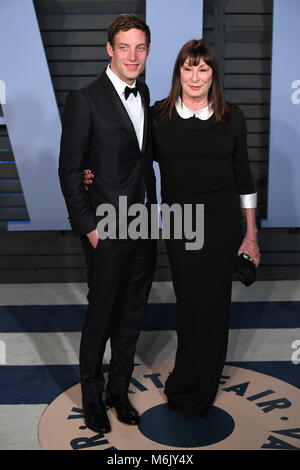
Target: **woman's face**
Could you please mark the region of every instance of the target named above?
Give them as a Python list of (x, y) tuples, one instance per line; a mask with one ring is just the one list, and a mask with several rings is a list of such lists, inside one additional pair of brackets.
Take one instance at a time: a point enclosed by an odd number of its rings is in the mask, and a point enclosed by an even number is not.
[(189, 58), (187, 58), (185, 62), (180, 69), (180, 73), (182, 92), (182, 99), (188, 98), (189, 99), (207, 99), (210, 88), (212, 83), (213, 75), (213, 71), (211, 67), (206, 64), (202, 58), (197, 66), (193, 66), (189, 65)]

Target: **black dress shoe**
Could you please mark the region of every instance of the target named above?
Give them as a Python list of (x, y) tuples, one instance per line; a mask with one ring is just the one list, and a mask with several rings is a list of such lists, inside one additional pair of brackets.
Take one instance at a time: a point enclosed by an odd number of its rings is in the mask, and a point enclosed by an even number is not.
[(127, 424), (134, 425), (139, 424), (139, 414), (131, 404), (129, 400), (127, 395), (112, 395), (108, 394), (106, 400), (106, 405), (110, 407), (114, 407), (116, 411), (118, 419), (122, 422)]
[(111, 431), (111, 428), (104, 403), (102, 402), (89, 402), (83, 403), (83, 407), (84, 417), (85, 423), (88, 428), (97, 433), (107, 433)]

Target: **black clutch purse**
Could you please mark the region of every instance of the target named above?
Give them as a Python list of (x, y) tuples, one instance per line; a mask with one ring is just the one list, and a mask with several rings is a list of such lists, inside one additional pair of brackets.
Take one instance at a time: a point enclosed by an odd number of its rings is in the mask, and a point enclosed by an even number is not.
[(254, 261), (247, 253), (242, 253), (237, 257), (233, 274), (233, 279), (240, 281), (246, 286), (249, 286), (255, 282), (256, 278), (256, 269)]

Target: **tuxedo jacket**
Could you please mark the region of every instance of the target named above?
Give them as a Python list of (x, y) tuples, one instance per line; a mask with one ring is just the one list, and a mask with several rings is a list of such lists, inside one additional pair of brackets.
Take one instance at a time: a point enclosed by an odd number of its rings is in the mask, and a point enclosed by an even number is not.
[[(59, 175), (63, 194), (65, 198), (72, 230), (77, 235), (87, 234), (96, 228), (97, 223), (96, 212), (98, 206), (103, 203), (111, 203), (115, 208), (118, 216), (119, 196), (127, 196), (128, 206), (135, 203), (144, 203), (146, 190), (148, 203), (156, 203), (155, 177), (152, 165), (153, 161), (153, 156), (151, 130), (149, 110), (149, 88), (143, 83), (137, 80), (144, 109), (144, 125), (142, 150), (140, 150), (134, 127), (126, 110), (113, 85), (104, 71), (98, 78), (83, 88), (73, 91), (67, 96), (62, 121), (62, 131), (59, 164)], [(93, 183), (86, 192), (82, 181), (82, 171), (85, 167), (90, 169), (94, 175)]]

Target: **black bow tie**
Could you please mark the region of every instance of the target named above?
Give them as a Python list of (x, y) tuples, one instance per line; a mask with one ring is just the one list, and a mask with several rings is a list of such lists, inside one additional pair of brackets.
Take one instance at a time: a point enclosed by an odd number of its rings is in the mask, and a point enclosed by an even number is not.
[(125, 99), (127, 100), (130, 94), (133, 93), (135, 97), (137, 96), (138, 88), (137, 86), (133, 88), (131, 88), (127, 86), (126, 85), (124, 93), (125, 95)]

